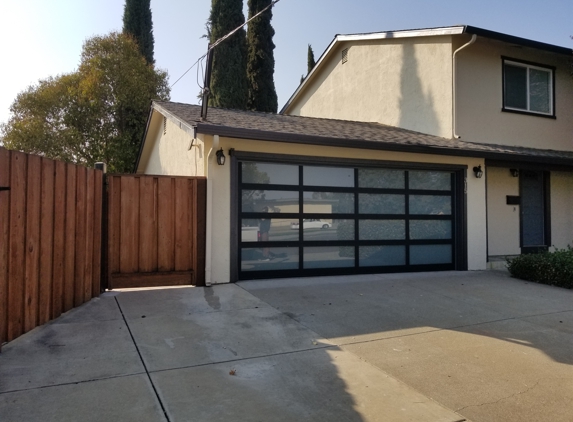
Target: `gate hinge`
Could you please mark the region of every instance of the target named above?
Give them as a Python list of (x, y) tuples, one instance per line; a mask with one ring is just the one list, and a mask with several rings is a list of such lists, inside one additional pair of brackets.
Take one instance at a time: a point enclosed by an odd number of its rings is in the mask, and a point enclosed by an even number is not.
[(10, 187), (0, 187), (0, 191), (6, 191), (10, 190)]

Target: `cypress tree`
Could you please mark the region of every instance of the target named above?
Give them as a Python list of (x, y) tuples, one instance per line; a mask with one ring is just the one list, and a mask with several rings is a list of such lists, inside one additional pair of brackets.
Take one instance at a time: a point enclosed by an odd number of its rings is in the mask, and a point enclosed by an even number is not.
[[(248, 108), (252, 110), (277, 113), (278, 101), (274, 81), (274, 64), (275, 64), (273, 52), (275, 46), (272, 40), (275, 32), (271, 25), (272, 13), (272, 9), (269, 9), (249, 23), (247, 34), (248, 50), (247, 73), (249, 85)], [(270, 4), (272, 0), (248, 0), (249, 19)]]
[(314, 54), (313, 50), (310, 44), (308, 45), (307, 58), (307, 74), (309, 74), (312, 70), (314, 67), (316, 63), (315, 61)]
[[(242, 28), (229, 38), (222, 42), (212, 51), (213, 57), (209, 104), (213, 106), (238, 109), (247, 109), (248, 85), (246, 70), (246, 59), (247, 55), (246, 32)], [(216, 41), (244, 23), (243, 0), (212, 0), (212, 4), (210, 16), (208, 23), (211, 43)]]
[(145, 58), (148, 64), (154, 64), (154, 42), (153, 31), (152, 14), (150, 6), (150, 0), (126, 0), (124, 7), (123, 24), (123, 32), (132, 35), (135, 39), (139, 47), (140, 52)]

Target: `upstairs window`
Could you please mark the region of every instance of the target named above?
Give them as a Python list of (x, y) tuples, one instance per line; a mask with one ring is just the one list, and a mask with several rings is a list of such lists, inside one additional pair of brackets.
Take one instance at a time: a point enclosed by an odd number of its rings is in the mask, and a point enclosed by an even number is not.
[(549, 67), (506, 59), (503, 59), (503, 111), (520, 112), (554, 117), (554, 69)]

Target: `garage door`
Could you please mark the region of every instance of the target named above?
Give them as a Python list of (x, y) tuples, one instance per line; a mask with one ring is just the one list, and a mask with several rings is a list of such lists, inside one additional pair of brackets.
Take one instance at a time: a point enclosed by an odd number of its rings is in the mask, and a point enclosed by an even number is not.
[(412, 168), (391, 168), (305, 164), (293, 164), (244, 160), (237, 162), (238, 193), (236, 197), (237, 257), (238, 279), (386, 272), (424, 271), (463, 269), (465, 262), (462, 245), (463, 212), (463, 171), (458, 169)]

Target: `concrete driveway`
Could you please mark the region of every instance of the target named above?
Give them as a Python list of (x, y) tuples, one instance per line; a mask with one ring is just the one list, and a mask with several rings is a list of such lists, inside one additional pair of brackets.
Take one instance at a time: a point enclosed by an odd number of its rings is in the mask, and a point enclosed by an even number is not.
[(4, 346), (0, 359), (0, 421), (7, 421), (443, 421), (573, 421), (573, 291), (510, 279), (505, 271), (355, 276), (247, 282), (203, 288), (180, 288), (107, 293)]

